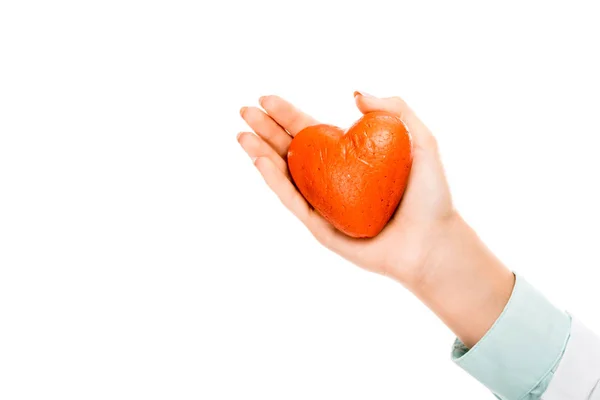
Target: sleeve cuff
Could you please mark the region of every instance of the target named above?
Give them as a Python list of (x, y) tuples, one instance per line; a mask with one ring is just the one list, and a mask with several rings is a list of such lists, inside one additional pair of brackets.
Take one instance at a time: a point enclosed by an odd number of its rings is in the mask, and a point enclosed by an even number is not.
[(538, 386), (553, 370), (560, 360), (568, 341), (571, 327), (571, 320), (568, 314), (556, 308), (540, 293), (521, 277), (517, 275), (512, 295), (502, 314), (483, 338), (470, 351), (457, 339), (452, 354), (453, 361), (503, 400), (519, 400), (524, 398)]

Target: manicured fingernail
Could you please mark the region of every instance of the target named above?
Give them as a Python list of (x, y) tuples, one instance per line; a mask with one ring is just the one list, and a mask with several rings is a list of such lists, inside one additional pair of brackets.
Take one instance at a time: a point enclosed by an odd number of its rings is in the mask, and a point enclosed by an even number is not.
[(240, 114), (242, 117), (244, 113), (247, 108), (248, 107), (242, 107), (240, 110)]
[(376, 96), (374, 96), (365, 92), (354, 91), (354, 97), (361, 96), (369, 98), (372, 98)]

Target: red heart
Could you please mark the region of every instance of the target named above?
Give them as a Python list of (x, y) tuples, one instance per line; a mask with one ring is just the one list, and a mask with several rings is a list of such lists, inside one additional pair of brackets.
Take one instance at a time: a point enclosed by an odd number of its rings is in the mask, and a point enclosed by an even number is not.
[(406, 127), (399, 117), (383, 112), (366, 113), (346, 133), (340, 128), (329, 125), (318, 125), (307, 127), (296, 135), (292, 141), (288, 153), (288, 164), (291, 175), (297, 187), (309, 203), (328, 221), (339, 230), (352, 237), (374, 237), (384, 228), (396, 209), (406, 188), (412, 162), (411, 139)]

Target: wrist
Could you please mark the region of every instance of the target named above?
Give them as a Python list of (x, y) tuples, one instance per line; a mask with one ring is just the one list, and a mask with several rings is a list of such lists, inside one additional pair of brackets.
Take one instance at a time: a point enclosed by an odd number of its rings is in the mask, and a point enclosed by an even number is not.
[(457, 214), (446, 220), (437, 234), (431, 250), (425, 259), (418, 277), (407, 287), (427, 306), (469, 347), (475, 345), (485, 334), (500, 315), (511, 296), (515, 281), (514, 274), (497, 259), (462, 218)]

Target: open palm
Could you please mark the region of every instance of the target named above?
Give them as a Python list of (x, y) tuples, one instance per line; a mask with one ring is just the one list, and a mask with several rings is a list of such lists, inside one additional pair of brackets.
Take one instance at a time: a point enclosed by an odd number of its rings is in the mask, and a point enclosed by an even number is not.
[(259, 102), (263, 110), (257, 107), (242, 107), (241, 116), (255, 132), (243, 132), (238, 135), (238, 141), (246, 152), (254, 159), (254, 163), (268, 185), (277, 195), (285, 206), (304, 224), (321, 244), (359, 266), (371, 271), (390, 276), (406, 284), (418, 281), (424, 273), (423, 267), (436, 238), (455, 214), (449, 190), (433, 135), (401, 98), (378, 98), (356, 92), (355, 98), (358, 109), (363, 113), (375, 111), (385, 111), (399, 116), (407, 126), (413, 141), (413, 165), (407, 188), (399, 207), (387, 226), (376, 237), (368, 239), (351, 238), (338, 231), (311, 207), (292, 183), (287, 166), (286, 155), (293, 137), (303, 129), (320, 123), (280, 97), (274, 96), (261, 97)]

